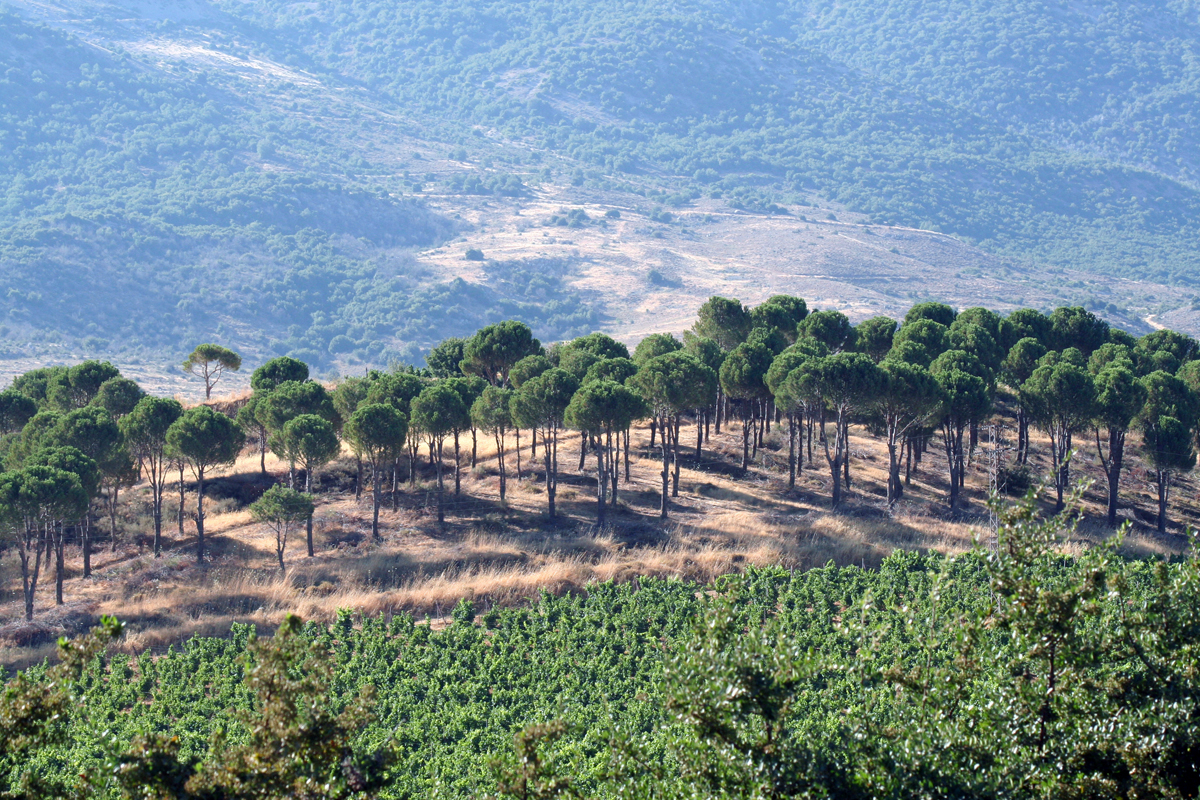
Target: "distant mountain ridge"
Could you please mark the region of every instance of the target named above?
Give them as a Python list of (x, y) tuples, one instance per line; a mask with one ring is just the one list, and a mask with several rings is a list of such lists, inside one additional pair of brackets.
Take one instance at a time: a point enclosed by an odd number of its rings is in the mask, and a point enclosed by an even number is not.
[(556, 2), (198, 0), (152, 3), (133, 0), (16, 0), (1, 14), (0, 107), (0, 339), (16, 352), (67, 341), (96, 349), (183, 348), (201, 338), (220, 338), (265, 355), (290, 351), (318, 363), (349, 353), (366, 363), (413, 357), (454, 327), (464, 308), (473, 322), (521, 312), (552, 338), (599, 325), (601, 312), (559, 283), (528, 296), (504, 285), (443, 282), (408, 253), (458, 236), (463, 224), (413, 195), (518, 195), (546, 181), (566, 180), (643, 198), (649, 206), (681, 207), (704, 195), (752, 212), (775, 213), (826, 199), (879, 222), (939, 230), (1020, 262), (1196, 286), (1200, 273), (1200, 14), (1196, 2), (1037, 2), (801, 0), (790, 2), (560, 0)]

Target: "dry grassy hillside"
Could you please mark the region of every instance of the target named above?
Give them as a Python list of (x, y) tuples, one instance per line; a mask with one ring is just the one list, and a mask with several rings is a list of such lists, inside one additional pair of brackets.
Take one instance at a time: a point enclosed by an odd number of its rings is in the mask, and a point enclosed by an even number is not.
[[(704, 581), (749, 565), (779, 565), (796, 570), (834, 562), (872, 567), (895, 548), (960, 553), (989, 533), (985, 502), (990, 457), (985, 445), (977, 452), (968, 476), (965, 509), (953, 519), (946, 513), (945, 463), (934, 440), (902, 503), (889, 514), (883, 500), (887, 457), (879, 442), (857, 429), (852, 442), (852, 488), (838, 514), (828, 511), (829, 475), (818, 446), (791, 493), (786, 489), (786, 431), (774, 425), (749, 472), (740, 470), (740, 431), (736, 421), (711, 438), (697, 461), (694, 428), (684, 430), (680, 491), (665, 522), (658, 517), (659, 460), (647, 451), (649, 429), (635, 429), (630, 479), (619, 486), (619, 505), (604, 530), (595, 528), (594, 465), (578, 471), (578, 435), (568, 433), (560, 449), (560, 520), (547, 520), (540, 462), (531, 463), (528, 436), (522, 437), (521, 480), (510, 480), (507, 503), (499, 502), (495, 450), (489, 439), (479, 438), (477, 467), (469, 467), (470, 440), (464, 440), (461, 493), (448, 498), (448, 522), (437, 525), (434, 470), (420, 462), (414, 488), (404, 484), (382, 513), (382, 541), (371, 541), (369, 493), (355, 501), (353, 459), (346, 455), (321, 478), (315, 529), (317, 557), (306, 558), (302, 530), (288, 542), (285, 575), (277, 570), (274, 533), (252, 522), (245, 504), (274, 480), (286, 478), (284, 465), (268, 457), (268, 476), (259, 475), (257, 453), (248, 452), (212, 484), (209, 505), (210, 561), (198, 568), (190, 519), (179, 536), (171, 498), (165, 527), (169, 545), (157, 560), (146, 547), (152, 529), (143, 486), (126, 494), (114, 549), (103, 535), (92, 579), (80, 578), (80, 552), (69, 553), (64, 605), (55, 607), (52, 574), (43, 575), (33, 626), (23, 623), (15, 550), (0, 557), (0, 663), (19, 666), (50, 654), (56, 636), (85, 628), (100, 614), (114, 614), (127, 623), (126, 649), (164, 648), (196, 633), (221, 635), (236, 621), (272, 627), (286, 611), (329, 620), (345, 607), (372, 613), (407, 612), (439, 622), (462, 596), (480, 605), (521, 603), (541, 592), (585, 591), (589, 582), (657, 575)], [(1169, 533), (1159, 536), (1152, 527), (1153, 500), (1143, 467), (1135, 460), (1124, 481), (1122, 515), (1134, 524), (1124, 546), (1130, 556), (1173, 554), (1187, 545), (1184, 529), (1200, 520), (1195, 484), (1189, 476), (1175, 486)], [(1071, 550), (1110, 536), (1103, 524), (1103, 479), (1086, 445), (1077, 458), (1076, 477), (1097, 482), (1087, 493), (1079, 541), (1065, 544)], [(1034, 472), (1046, 470), (1045, 442), (1035, 438)], [(194, 510), (190, 486), (186, 511)]]

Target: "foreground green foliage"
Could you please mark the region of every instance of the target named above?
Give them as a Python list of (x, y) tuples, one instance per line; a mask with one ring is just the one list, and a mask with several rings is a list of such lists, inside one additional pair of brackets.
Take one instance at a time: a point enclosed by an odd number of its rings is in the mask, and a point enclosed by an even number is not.
[(64, 692), (79, 700), (68, 705), (41, 690), (65, 668), (31, 670), (5, 690), (4, 721), (23, 698), (47, 697), (54, 714), (36, 716), (35, 751), (8, 744), (1, 765), (9, 791), (36, 780), (46, 793), (79, 791), (103, 797), (474, 796), (495, 792), (513, 797), (1193, 797), (1200, 777), (1200, 729), (1197, 725), (1200, 561), (1127, 562), (1114, 554), (1120, 537), (1070, 560), (1056, 551), (1074, 532), (1071, 518), (1038, 520), (1034, 497), (1000, 513), (995, 545), (956, 559), (897, 552), (876, 572), (831, 566), (803, 573), (759, 569), (718, 581), (714, 595), (677, 580), (605, 584), (562, 598), (543, 597), (527, 609), (489, 609), (480, 620), (465, 599), (455, 610), (453, 625), (437, 633), (405, 617), (356, 619), (348, 610), (330, 627), (288, 619), (272, 641), (261, 643), (244, 627), (227, 640), (195, 639), (161, 657), (119, 655), (91, 662)]

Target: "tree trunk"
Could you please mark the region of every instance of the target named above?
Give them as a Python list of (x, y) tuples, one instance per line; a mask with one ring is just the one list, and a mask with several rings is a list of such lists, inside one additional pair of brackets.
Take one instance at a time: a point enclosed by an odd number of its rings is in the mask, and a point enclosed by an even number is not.
[(444, 523), (445, 519), (444, 485), (443, 478), (443, 460), (442, 455), (443, 443), (440, 438), (437, 443), (437, 459), (436, 463), (438, 492), (438, 523)]
[(848, 422), (846, 422), (841, 437), (844, 444), (843, 463), (843, 471), (845, 486), (848, 491), (851, 487), (850, 466), (850, 452), (849, 443)]
[(672, 497), (679, 497), (680, 461), (681, 463), (680, 450), (680, 434), (681, 422), (680, 415), (676, 414), (674, 418), (673, 435), (673, 454), (674, 464), (672, 486)]
[(265, 430), (260, 430), (259, 435), (260, 463), (260, 473), (265, 476), (267, 473), (265, 466), (265, 455), (267, 448), (267, 436)]
[(497, 450), (497, 454), (499, 473), (499, 491), (502, 505), (506, 496), (506, 467), (505, 438), (502, 430), (497, 429), (494, 434)]
[(372, 529), (372, 539), (376, 541), (380, 540), (379, 531), (379, 510), (381, 503), (381, 497), (380, 464), (377, 462), (372, 462), (372, 494), (373, 506)]
[(615, 508), (618, 501), (619, 458), (620, 438), (620, 430), (616, 434), (616, 441), (615, 450), (613, 445), (614, 437), (612, 431), (606, 431), (606, 439), (608, 443), (608, 448), (606, 456), (608, 461), (608, 465), (607, 469), (611, 486), (611, 505)]
[(654, 448), (656, 439), (657, 425), (657, 420), (652, 418), (650, 425), (650, 439), (648, 447), (648, 452)]
[(743, 445), (742, 469), (747, 471), (749, 463), (749, 445), (750, 423), (743, 414), (742, 423), (742, 447)]
[(624, 432), (624, 446), (623, 453), (625, 476), (625, 482), (629, 483), (631, 479), (630, 464), (630, 447), (631, 431), (627, 427)]
[[(119, 484), (114, 482), (111, 492), (109, 507), (110, 529), (110, 551), (115, 553), (117, 540), (116, 516), (119, 497)], [(84, 548), (85, 578), (90, 574), (90, 528), (85, 538)]]
[(666, 433), (667, 427), (667, 417), (664, 415), (662, 419), (662, 428), (663, 434), (660, 438), (662, 467), (661, 465), (661, 489), (660, 518), (666, 519), (668, 516), (669, 496), (669, 450)]
[(521, 466), (521, 456), (520, 433), (520, 427), (514, 427), (515, 443), (516, 469), (516, 479), (520, 482), (522, 473)]
[(179, 505), (177, 517), (179, 535), (182, 540), (185, 534), (184, 528), (185, 510), (185, 491), (184, 468), (181, 463), (179, 470), (179, 480), (178, 484), (179, 492)]
[(1156, 470), (1156, 478), (1158, 494), (1158, 504), (1157, 529), (1159, 533), (1166, 533), (1166, 512), (1169, 490), (1170, 475), (1169, 471), (1161, 470)]
[(704, 428), (703, 423), (703, 411), (697, 408), (696, 413), (696, 431), (697, 435), (696, 444), (696, 465), (699, 469), (702, 457), (702, 449)]
[[(87, 578), (91, 576), (90, 543), (91, 545), (90, 520), (90, 514), (85, 513), (84, 519), (82, 520), (80, 533), (83, 565), (83, 577)], [(113, 538), (114, 543), (113, 550), (115, 553), (115, 534)]]
[(54, 526), (55, 564), (55, 603), (58, 607), (64, 604), (63, 588), (65, 576), (65, 558), (64, 554), (65, 544), (65, 525), (60, 522)]
[(195, 516), (197, 531), (197, 563), (203, 563), (204, 557), (204, 512), (203, 508), (204, 496), (204, 481), (205, 479), (204, 470), (197, 470), (197, 510)]
[(595, 450), (597, 462), (597, 527), (602, 529), (606, 522), (606, 501), (607, 479), (605, 472), (605, 458), (597, 438), (595, 445)]
[(556, 461), (557, 451), (557, 426), (552, 422), (549, 427), (548, 432), (550, 436), (549, 441), (543, 434), (543, 452), (546, 475), (546, 486), (548, 505), (548, 515), (550, 519), (555, 519), (555, 505), (557, 482), (557, 465)]
[(356, 455), (355, 495), (355, 503), (359, 502), (361, 498), (362, 478), (362, 460), (360, 455)]
[(477, 430), (474, 424), (471, 428), (472, 443), (471, 458), (471, 468), (474, 469), (477, 465)]
[(454, 493), (457, 497), (460, 493), (460, 458), (459, 431), (455, 430), (454, 435), (455, 465), (454, 483), (455, 485)]
[(789, 450), (789, 477), (788, 486), (789, 490), (795, 488), (797, 470), (796, 455), (796, 415), (790, 411), (787, 416), (788, 426)]
[(161, 558), (162, 503), (163, 505), (163, 491), (164, 487), (161, 477), (156, 477), (151, 486), (152, 490), (152, 513), (154, 528), (153, 549), (155, 558)]

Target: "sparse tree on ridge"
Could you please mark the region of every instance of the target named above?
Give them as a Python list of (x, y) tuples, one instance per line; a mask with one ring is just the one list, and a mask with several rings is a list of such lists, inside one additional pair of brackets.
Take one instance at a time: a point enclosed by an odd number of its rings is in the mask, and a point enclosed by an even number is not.
[(208, 343), (198, 345), (183, 362), (182, 367), (184, 372), (200, 377), (205, 382), (205, 400), (211, 399), (212, 390), (226, 371), (240, 371), (242, 361), (240, 356), (234, 351), (219, 345)]

